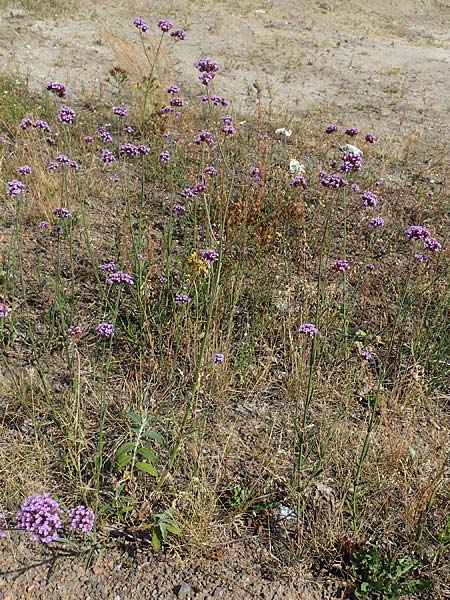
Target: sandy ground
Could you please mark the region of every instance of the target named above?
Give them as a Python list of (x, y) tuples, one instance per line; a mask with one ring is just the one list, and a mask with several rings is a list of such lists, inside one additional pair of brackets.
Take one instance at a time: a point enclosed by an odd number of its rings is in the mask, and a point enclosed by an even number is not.
[[(222, 68), (216, 79), (216, 92), (233, 100), (234, 109), (249, 113), (255, 108), (255, 81), (261, 86), (267, 107), (271, 102), (283, 126), (293, 117), (318, 114), (325, 122), (331, 117), (346, 125), (364, 126), (384, 136), (398, 136), (413, 128), (423, 137), (449, 134), (448, 116), (450, 107), (450, 0), (359, 1), (355, 0), (176, 0), (172, 2), (82, 1), (80, 8), (58, 17), (41, 11), (34, 13), (14, 7), (0, 11), (0, 69), (5, 73), (25, 75), (33, 88), (40, 89), (47, 80), (63, 81), (69, 85), (71, 98), (111, 94), (108, 72), (116, 64), (134, 76), (143, 75), (133, 18), (140, 15), (150, 24), (165, 16), (189, 31), (187, 41), (172, 45), (165, 67), (173, 81), (183, 83), (186, 93), (201, 93), (193, 63), (203, 55), (218, 60)], [(130, 598), (244, 598), (316, 600), (348, 597), (344, 593), (288, 579), (273, 582), (259, 565), (268, 560), (249, 545), (222, 548), (220, 559), (198, 558), (186, 564), (145, 554), (132, 565), (127, 555), (114, 552), (87, 574), (74, 558), (49, 561), (52, 555), (36, 554), (33, 546), (5, 541), (0, 548), (0, 598), (11, 600), (22, 598), (71, 598), (124, 600)]]

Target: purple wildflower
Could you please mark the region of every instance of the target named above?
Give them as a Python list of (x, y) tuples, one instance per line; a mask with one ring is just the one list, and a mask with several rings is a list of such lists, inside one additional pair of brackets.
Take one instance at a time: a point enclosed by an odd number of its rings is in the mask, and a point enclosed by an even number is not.
[(217, 176), (218, 172), (217, 169), (213, 166), (207, 166), (204, 171), (205, 174), (211, 176)]
[(365, 140), (370, 143), (372, 144), (376, 142), (378, 138), (373, 134), (371, 133), (367, 133), (365, 136)]
[(103, 150), (101, 154), (101, 160), (105, 163), (111, 163), (117, 160), (113, 152), (109, 150)]
[(74, 170), (77, 171), (80, 169), (80, 166), (78, 162), (74, 160), (69, 160), (69, 167)]
[(194, 66), (200, 73), (199, 78), (202, 84), (207, 85), (212, 81), (215, 75), (219, 68), (218, 64), (214, 61), (208, 58), (202, 58), (197, 61)]
[(56, 141), (52, 136), (47, 136), (45, 139), (46, 143), (51, 146), (56, 145), (57, 142)]
[(186, 207), (178, 203), (174, 203), (172, 207), (173, 212), (176, 213), (182, 213), (186, 212)]
[(214, 140), (212, 136), (211, 132), (210, 132), (206, 130), (201, 130), (195, 137), (193, 140), (195, 144), (200, 144), (203, 142), (207, 143), (210, 146), (214, 145)]
[(360, 358), (368, 362), (372, 360), (372, 355), (368, 350), (364, 349), (362, 349), (359, 354)]
[(212, 249), (206, 249), (200, 251), (200, 258), (204, 261), (209, 265), (213, 262), (219, 258), (219, 253), (216, 251)]
[(426, 193), (427, 196), (429, 197), (433, 197), (433, 192), (432, 190), (428, 190)]
[(167, 164), (170, 160), (170, 155), (169, 151), (165, 150), (167, 151), (162, 151), (159, 155), (160, 162), (164, 164)]
[(58, 119), (61, 123), (72, 124), (74, 120), (75, 116), (75, 111), (71, 108), (66, 106), (62, 106), (58, 113)]
[(319, 175), (320, 181), (322, 185), (329, 188), (338, 189), (347, 185), (348, 185), (348, 181), (339, 176), (333, 174), (327, 175), (322, 172)]
[(80, 326), (78, 325), (72, 325), (67, 329), (66, 333), (68, 337), (75, 337), (81, 334), (82, 332), (82, 330)]
[(183, 101), (181, 98), (177, 97), (172, 97), (170, 100), (170, 106), (175, 107), (183, 107)]
[(183, 29), (179, 28), (174, 30), (170, 32), (171, 37), (177, 38), (177, 39), (182, 41), (186, 39), (186, 33)]
[(7, 318), (10, 316), (11, 310), (10, 308), (5, 305), (1, 304), (0, 305), (0, 318)]
[(33, 126), (33, 122), (30, 118), (26, 117), (22, 119), (19, 126), (20, 126), (20, 128), (24, 130), (31, 126)]
[(440, 243), (434, 238), (430, 237), (428, 237), (428, 238), (424, 240), (424, 244), (423, 245), (424, 249), (429, 250), (433, 252), (438, 252), (440, 251), (442, 247)]
[(4, 143), (6, 142), (6, 138), (5, 137), (0, 135), (0, 144)]
[(430, 236), (430, 232), (424, 227), (420, 226), (412, 225), (405, 231), (405, 235), (408, 240), (424, 240)]
[(93, 510), (85, 507), (85, 506), (80, 504), (74, 508), (72, 508), (68, 511), (68, 515), (71, 520), (71, 530), (79, 529), (81, 532), (86, 533), (91, 532), (94, 526), (95, 514)]
[(352, 184), (350, 189), (352, 189), (350, 190), (356, 193), (358, 193), (360, 192), (360, 188), (358, 184), (354, 183), (355, 184)]
[(121, 271), (117, 271), (109, 274), (106, 280), (107, 285), (112, 285), (116, 283), (125, 283), (133, 287), (135, 284), (133, 277), (128, 273)]
[(69, 164), (70, 160), (68, 156), (64, 154), (60, 154), (56, 156), (56, 161), (61, 164)]
[(112, 261), (110, 261), (108, 262), (103, 264), (99, 267), (101, 271), (108, 272), (110, 273), (115, 271), (116, 269), (116, 263)]
[(414, 260), (417, 262), (425, 262), (429, 260), (429, 256), (425, 254), (415, 254), (414, 256)]
[(135, 131), (134, 127), (128, 125), (124, 127), (125, 134), (126, 133), (132, 135), (136, 132)]
[(332, 123), (329, 123), (325, 129), (325, 133), (329, 134), (333, 133), (337, 131), (337, 125)]
[(50, 125), (45, 121), (40, 119), (36, 120), (32, 123), (33, 128), (41, 129), (42, 130), (47, 133), (51, 133), (52, 129)]
[(190, 303), (192, 299), (186, 294), (183, 294), (179, 293), (175, 295), (174, 302), (176, 304), (186, 304)]
[(365, 265), (365, 269), (368, 271), (375, 271), (376, 268), (374, 264), (373, 263), (369, 263)]
[(384, 226), (384, 221), (382, 218), (378, 217), (376, 217), (369, 219), (368, 224), (368, 225), (374, 228), (380, 228)]
[(340, 171), (346, 173), (353, 172), (357, 172), (361, 171), (362, 167), (362, 158), (360, 154), (356, 153), (348, 152), (344, 152), (341, 156), (342, 162), (339, 168)]
[(173, 28), (173, 25), (169, 20), (165, 19), (159, 19), (157, 23), (158, 26), (160, 30), (164, 33), (165, 33), (169, 31)]
[(222, 127), (222, 132), (226, 134), (227, 135), (233, 135), (235, 132), (236, 134), (236, 129), (230, 124), (224, 124)]
[(290, 186), (295, 188), (298, 187), (302, 187), (303, 189), (307, 189), (307, 183), (306, 179), (302, 176), (295, 176), (289, 183)]
[(45, 544), (50, 543), (58, 538), (58, 531), (62, 526), (61, 518), (62, 510), (57, 501), (52, 498), (48, 493), (42, 495), (38, 494), (28, 497), (23, 503), (16, 515), (17, 528), (31, 532), (31, 541), (40, 541)]
[(27, 165), (23, 165), (18, 168), (17, 171), (16, 171), (19, 176), (27, 175), (32, 173), (32, 171), (31, 167)]
[(350, 270), (350, 266), (348, 261), (343, 259), (338, 259), (333, 262), (333, 263), (332, 267), (334, 271), (344, 273)]
[(71, 211), (66, 208), (60, 207), (62, 208), (57, 208), (52, 211), (52, 214), (58, 217), (59, 218), (72, 218), (73, 215)]
[(46, 89), (62, 99), (66, 96), (66, 87), (63, 83), (56, 82), (51, 81), (46, 83)]
[(347, 128), (345, 132), (348, 136), (353, 137), (355, 137), (357, 134), (358, 136), (359, 131), (357, 128), (351, 127), (349, 128)]
[(162, 276), (159, 278), (159, 282), (164, 285), (165, 284), (168, 282), (168, 278), (166, 276)]
[(212, 95), (209, 99), (207, 95), (206, 98), (206, 102), (208, 99), (216, 106), (221, 106), (225, 107), (229, 105), (229, 101), (222, 97), (216, 95)]
[(87, 135), (89, 136), (84, 136), (83, 141), (87, 144), (93, 143), (94, 139), (93, 136)]
[(18, 196), (17, 195), (25, 192), (26, 187), (21, 181), (17, 180), (12, 180), (8, 182), (8, 185), (7, 194), (12, 197)]
[(220, 353), (214, 353), (211, 360), (212, 360), (213, 364), (222, 363), (224, 362), (225, 358), (224, 354)]
[(175, 94), (179, 93), (180, 89), (180, 87), (179, 86), (174, 84), (174, 85), (169, 86), (167, 89), (167, 93), (170, 94)]
[(50, 171), (54, 171), (58, 169), (58, 163), (54, 162), (53, 162), (49, 164), (47, 168), (49, 172)]
[(126, 107), (124, 106), (116, 106), (112, 108), (112, 113), (117, 116), (120, 117), (124, 117), (128, 115), (128, 111)]
[(119, 146), (119, 153), (121, 156), (125, 156), (134, 157), (139, 156), (140, 152), (138, 147), (133, 144), (129, 143), (125, 143)]
[(62, 231), (62, 227), (59, 225), (54, 225), (52, 229), (52, 233), (54, 236), (58, 236)]
[(147, 145), (141, 144), (137, 147), (140, 155), (147, 155), (149, 154), (151, 150), (150, 149)]
[(95, 331), (98, 337), (107, 339), (112, 337), (114, 332), (114, 327), (112, 323), (106, 322), (101, 322), (95, 329)]
[(377, 204), (378, 203), (378, 199), (376, 195), (372, 192), (369, 189), (361, 193), (361, 198), (363, 202), (363, 206), (370, 209), (374, 208)]
[(138, 17), (134, 19), (133, 24), (137, 29), (143, 33), (147, 32), (148, 31), (148, 27), (147, 25), (142, 18)]
[(300, 325), (297, 330), (299, 334), (300, 333), (313, 337), (319, 333), (319, 331), (315, 325), (310, 323), (306, 323), (301, 325)]
[(114, 183), (118, 183), (120, 180), (120, 178), (116, 176), (111, 176), (110, 179), (111, 182)]
[(97, 129), (97, 134), (103, 143), (108, 144), (108, 143), (112, 143), (113, 139), (111, 135), (104, 125), (102, 126)]
[(47, 229), (50, 225), (50, 223), (46, 221), (40, 221), (37, 226), (41, 230)]

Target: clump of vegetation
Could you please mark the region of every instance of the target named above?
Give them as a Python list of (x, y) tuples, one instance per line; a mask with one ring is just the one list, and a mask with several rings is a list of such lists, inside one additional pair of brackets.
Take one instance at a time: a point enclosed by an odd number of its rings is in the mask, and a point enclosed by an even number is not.
[[(199, 95), (187, 100), (177, 82), (158, 80), (159, 56), (166, 43), (182, 43), (186, 34), (164, 19), (157, 23), (161, 39), (152, 54), (144, 41), (150, 26), (140, 17), (134, 21), (148, 65), (148, 74), (137, 87), (121, 72), (113, 103), (90, 113), (80, 110), (63, 83), (50, 81), (38, 100), (21, 87), (2, 79), (7, 99), (0, 109), (3, 204), (0, 244), (1, 443), (3, 532), (14, 539), (16, 525), (31, 532), (44, 510), (51, 528), (37, 537), (43, 544), (60, 538), (59, 507), (77, 504), (75, 542), (84, 553), (110, 542), (112, 529), (159, 549), (163, 544), (178, 544), (183, 551), (215, 543), (213, 523), (221, 523), (234, 536), (237, 515), (252, 516), (241, 526), (284, 531), (272, 542), (283, 564), (332, 564), (341, 554), (340, 539), (350, 539), (354, 548), (389, 541), (394, 553), (382, 557), (378, 550), (349, 552), (359, 597), (396, 598), (420, 588), (412, 574), (420, 564), (402, 556), (419, 556), (422, 578), (438, 584), (449, 547), (445, 526), (437, 538), (431, 535), (435, 522), (443, 523), (448, 505), (446, 403), (450, 381), (448, 304), (450, 297), (448, 247), (449, 218), (444, 188), (425, 177), (391, 182), (397, 161), (374, 133), (315, 121), (285, 127), (266, 114), (259, 99), (255, 119), (241, 120), (215, 88), (220, 66), (211, 58), (198, 59)], [(34, 516), (26, 523), (15, 511), (24, 502)], [(155, 90), (167, 89), (165, 105), (157, 107)]]

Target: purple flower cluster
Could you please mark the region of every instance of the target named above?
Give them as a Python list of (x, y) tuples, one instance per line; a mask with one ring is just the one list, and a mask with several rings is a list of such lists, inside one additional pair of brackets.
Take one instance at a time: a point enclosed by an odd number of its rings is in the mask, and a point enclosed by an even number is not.
[(380, 228), (384, 226), (384, 221), (382, 218), (378, 217), (376, 217), (369, 219), (368, 224), (368, 225), (374, 228)]
[(378, 138), (373, 134), (372, 133), (368, 133), (365, 135), (365, 139), (367, 142), (372, 144), (376, 142)]
[(57, 96), (61, 98), (65, 98), (66, 94), (66, 87), (64, 84), (57, 82), (49, 81), (48, 83), (47, 81), (45, 88), (49, 91), (53, 93)]
[(37, 494), (29, 497), (25, 500), (16, 515), (17, 528), (31, 532), (31, 541), (40, 541), (45, 544), (50, 543), (58, 538), (58, 531), (62, 526), (61, 518), (62, 510), (57, 502), (47, 493), (41, 495)]
[(204, 261), (210, 265), (213, 262), (219, 258), (219, 253), (216, 251), (212, 249), (206, 249), (200, 251), (200, 258)]
[(222, 363), (225, 361), (225, 357), (224, 354), (220, 353), (213, 354), (211, 361), (212, 359), (213, 364)]
[(186, 39), (186, 33), (183, 29), (179, 28), (171, 31), (170, 36), (177, 39), (182, 41)]
[(92, 136), (88, 135), (86, 136), (84, 136), (83, 141), (87, 144), (93, 143), (94, 139)]
[[(67, 155), (63, 154), (59, 154), (56, 158), (57, 163), (64, 165), (68, 165), (71, 169), (78, 170), (80, 166), (78, 162), (74, 160), (69, 158)], [(49, 170), (54, 170), (53, 168), (51, 169), (49, 167)]]
[(169, 151), (165, 150), (166, 151), (162, 151), (159, 155), (159, 158), (161, 163), (166, 164), (170, 161), (170, 155)]
[(71, 520), (71, 529), (73, 530), (77, 529), (84, 533), (91, 532), (94, 526), (95, 514), (93, 510), (85, 507), (85, 506), (81, 504), (73, 508), (68, 511), (68, 515)]
[(54, 162), (53, 162), (49, 164), (47, 168), (49, 172), (50, 171), (54, 171), (58, 169), (58, 163)]
[(68, 337), (75, 337), (81, 334), (82, 332), (82, 330), (80, 326), (78, 324), (77, 326), (73, 325), (67, 329), (66, 333)]
[(107, 144), (112, 143), (113, 139), (111, 135), (104, 125), (102, 126), (97, 129), (97, 134), (103, 143)]
[(295, 188), (298, 187), (302, 187), (303, 189), (307, 189), (307, 183), (306, 179), (302, 176), (295, 176), (289, 183), (290, 186)]
[(171, 107), (183, 107), (184, 104), (182, 98), (178, 97), (172, 97), (169, 103)]
[(357, 172), (361, 171), (362, 167), (362, 158), (360, 154), (349, 152), (344, 152), (341, 156), (342, 162), (339, 168), (340, 171), (346, 173), (352, 172)]
[(218, 64), (214, 61), (208, 58), (202, 58), (197, 61), (194, 66), (200, 73), (199, 78), (202, 84), (207, 85), (213, 80), (219, 68)]
[(27, 165), (23, 165), (23, 166), (18, 167), (17, 171), (16, 171), (19, 176), (27, 175), (32, 173), (32, 171), (31, 167)]
[(164, 33), (166, 33), (170, 31), (173, 27), (173, 25), (169, 20), (165, 19), (159, 19), (157, 23), (158, 28)]
[(7, 194), (12, 197), (14, 197), (20, 194), (25, 192), (26, 187), (21, 181), (17, 180), (12, 180), (8, 182)]
[(112, 337), (114, 332), (114, 327), (112, 323), (106, 322), (102, 322), (96, 327), (95, 331), (98, 337), (101, 338), (107, 339)]
[(353, 137), (355, 137), (357, 134), (358, 136), (359, 131), (357, 128), (351, 127), (349, 128), (347, 128), (345, 132), (348, 136)]
[(110, 273), (115, 271), (117, 267), (115, 262), (111, 261), (108, 262), (103, 264), (99, 267), (101, 271), (107, 272), (111, 272)]
[(1, 304), (0, 305), (0, 318), (7, 318), (10, 316), (11, 310), (10, 308), (5, 305)]
[(178, 203), (174, 203), (172, 207), (173, 212), (176, 213), (184, 213), (186, 212), (186, 208), (185, 206)]
[(71, 108), (66, 106), (62, 106), (58, 113), (58, 119), (61, 123), (72, 124), (74, 120), (75, 116), (75, 111)]
[(49, 124), (45, 121), (39, 119), (34, 121), (27, 117), (23, 119), (22, 120), (20, 124), (20, 128), (24, 130), (30, 127), (43, 130), (47, 133), (51, 133), (52, 129)]
[(125, 283), (133, 287), (135, 284), (133, 277), (129, 274), (125, 272), (121, 271), (117, 271), (109, 274), (106, 280), (107, 285), (112, 285), (116, 283)]
[(440, 251), (442, 247), (440, 243), (434, 238), (430, 237), (429, 237), (425, 240), (423, 245), (424, 249), (429, 250), (433, 252), (438, 252)]
[(364, 349), (362, 349), (359, 355), (361, 359), (366, 361), (368, 362), (372, 360), (372, 355), (368, 350)]
[(429, 231), (424, 227), (420, 226), (412, 225), (405, 231), (405, 235), (408, 240), (424, 240), (431, 235)]
[(361, 193), (361, 199), (363, 202), (363, 206), (366, 208), (373, 209), (378, 203), (378, 199), (376, 195), (371, 191), (367, 190)]
[(128, 115), (128, 111), (126, 107), (124, 106), (116, 106), (112, 108), (112, 113), (117, 116), (120, 117), (125, 117)]
[(133, 24), (137, 29), (143, 33), (147, 32), (148, 30), (148, 26), (142, 18), (138, 17), (134, 19)]
[(213, 166), (207, 166), (204, 171), (205, 174), (211, 176), (217, 176), (218, 172), (217, 169)]
[(319, 333), (319, 331), (317, 327), (313, 324), (309, 323), (305, 323), (305, 324), (300, 325), (297, 330), (299, 334), (300, 333), (304, 334), (308, 336), (313, 337)]
[(175, 94), (179, 93), (180, 89), (180, 88), (178, 85), (174, 84), (167, 88), (167, 93), (170, 94)]
[(125, 143), (121, 145), (120, 144), (119, 151), (120, 156), (123, 156), (136, 157), (140, 155), (140, 152), (138, 147), (131, 143)]
[(117, 160), (113, 152), (109, 150), (105, 149), (107, 150), (103, 150), (101, 154), (101, 160), (105, 163), (111, 163)]
[(178, 293), (177, 293), (174, 298), (174, 303), (177, 304), (186, 304), (190, 303), (192, 299), (186, 294)]
[(322, 185), (326, 187), (336, 189), (340, 189), (340, 188), (348, 185), (348, 181), (337, 175), (333, 174), (328, 175), (323, 172), (319, 172), (319, 179)]
[(338, 259), (333, 262), (333, 263), (332, 267), (334, 271), (344, 273), (349, 271), (350, 270), (350, 266), (348, 261), (343, 259)]
[(180, 193), (180, 196), (186, 199), (190, 199), (195, 197), (199, 194), (204, 192), (206, 188), (205, 184), (202, 182), (198, 182), (191, 188), (187, 188), (183, 189)]
[(336, 132), (337, 130), (338, 129), (336, 124), (331, 123), (329, 124), (328, 124), (325, 130), (325, 133), (330, 134)]
[(52, 211), (53, 212), (51, 213), (59, 218), (72, 218), (73, 215), (71, 211), (66, 208), (62, 207), (58, 208), (57, 208)]
[(224, 98), (217, 95), (213, 95), (209, 96), (208, 94), (203, 94), (199, 96), (199, 97), (202, 102), (212, 102), (213, 105), (217, 106), (221, 106), (225, 107), (229, 105), (229, 101)]
[(360, 188), (358, 184), (354, 183), (355, 184), (352, 184), (350, 189), (351, 189), (352, 192), (358, 193), (360, 192)]
[(211, 132), (210, 132), (206, 130), (202, 130), (194, 137), (193, 142), (197, 144), (202, 144), (200, 143), (204, 142), (210, 146), (214, 145), (215, 142), (212, 136)]
[(47, 136), (45, 139), (46, 143), (51, 146), (56, 145), (57, 142), (56, 141), (52, 136)]

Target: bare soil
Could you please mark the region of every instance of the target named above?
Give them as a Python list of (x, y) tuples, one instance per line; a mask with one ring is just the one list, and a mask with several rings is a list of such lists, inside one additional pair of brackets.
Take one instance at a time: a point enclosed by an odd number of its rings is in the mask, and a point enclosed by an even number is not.
[[(221, 70), (216, 79), (216, 92), (232, 100), (234, 109), (250, 114), (255, 108), (257, 81), (268, 108), (271, 104), (275, 116), (279, 113), (279, 126), (288, 126), (293, 119), (315, 113), (325, 124), (328, 119), (369, 129), (390, 139), (413, 132), (424, 141), (448, 134), (450, 71), (450, 2), (437, 0), (366, 1), (350, 0), (221, 0), (175, 0), (171, 2), (114, 2), (81, 0), (77, 9), (56, 16), (41, 10), (33, 12), (11, 6), (0, 11), (0, 71), (27, 77), (32, 88), (40, 90), (48, 79), (68, 83), (72, 98), (101, 97), (112, 93), (109, 71), (116, 64), (135, 77), (146, 75), (140, 59), (133, 17), (142, 16), (149, 24), (165, 16), (188, 30), (188, 40), (173, 46), (165, 63), (173, 82), (181, 82), (187, 92), (201, 93), (192, 64), (204, 54), (220, 62)], [(216, 556), (197, 556), (188, 561), (175, 557), (141, 552), (131, 560), (129, 550), (114, 550), (87, 572), (74, 557), (58, 557), (16, 539), (3, 541), (0, 550), (0, 598), (12, 600), (23, 598), (82, 598), (124, 600), (130, 598), (287, 598), (308, 600), (346, 598), (345, 585), (308, 585), (292, 577), (280, 578), (275, 559), (252, 535), (241, 543), (222, 543)]]

